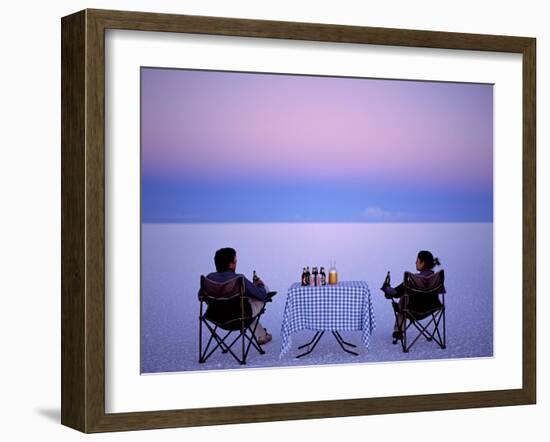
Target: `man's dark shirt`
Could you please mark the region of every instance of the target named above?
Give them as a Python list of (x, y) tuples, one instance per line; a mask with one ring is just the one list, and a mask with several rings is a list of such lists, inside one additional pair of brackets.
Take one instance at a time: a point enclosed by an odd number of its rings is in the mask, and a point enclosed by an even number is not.
[(263, 301), (267, 300), (267, 293), (263, 285), (258, 286), (249, 281), (245, 276), (241, 274), (236, 274), (233, 270), (228, 270), (223, 272), (213, 272), (207, 275), (207, 278), (215, 282), (222, 283), (240, 276), (244, 277), (245, 285), (245, 296), (254, 298)]

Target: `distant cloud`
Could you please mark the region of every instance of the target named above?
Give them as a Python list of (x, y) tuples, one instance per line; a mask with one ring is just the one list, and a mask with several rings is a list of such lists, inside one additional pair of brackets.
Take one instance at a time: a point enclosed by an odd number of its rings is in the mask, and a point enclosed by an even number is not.
[(410, 215), (406, 213), (402, 212), (388, 211), (376, 206), (369, 206), (361, 213), (361, 217), (366, 220), (373, 221), (395, 221), (402, 220)]

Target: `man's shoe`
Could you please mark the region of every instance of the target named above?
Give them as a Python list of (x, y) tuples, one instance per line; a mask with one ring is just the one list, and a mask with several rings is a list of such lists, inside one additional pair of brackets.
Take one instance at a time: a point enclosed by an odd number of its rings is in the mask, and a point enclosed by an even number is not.
[(272, 340), (272, 335), (268, 333), (266, 333), (262, 338), (261, 336), (258, 340), (258, 342), (260, 345), (264, 345), (266, 344)]
[(397, 342), (403, 339), (403, 335), (402, 331), (394, 331), (392, 334), (393, 341), (392, 342), (393, 344), (397, 344)]

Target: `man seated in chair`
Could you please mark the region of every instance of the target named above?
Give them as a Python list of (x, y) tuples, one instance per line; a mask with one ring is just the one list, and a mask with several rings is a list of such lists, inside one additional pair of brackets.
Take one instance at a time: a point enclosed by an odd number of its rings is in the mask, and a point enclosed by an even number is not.
[[(228, 247), (216, 251), (214, 259), (216, 271), (207, 275), (207, 278), (215, 282), (222, 283), (239, 276), (243, 276), (245, 283), (245, 294), (251, 307), (253, 316), (258, 314), (262, 309), (268, 297), (268, 290), (262, 280), (258, 278), (254, 283), (247, 279), (244, 275), (236, 274), (237, 260), (236, 250)], [(263, 345), (271, 341), (272, 337), (256, 318), (257, 324), (252, 323), (252, 329), (256, 326), (255, 336), (259, 344)]]

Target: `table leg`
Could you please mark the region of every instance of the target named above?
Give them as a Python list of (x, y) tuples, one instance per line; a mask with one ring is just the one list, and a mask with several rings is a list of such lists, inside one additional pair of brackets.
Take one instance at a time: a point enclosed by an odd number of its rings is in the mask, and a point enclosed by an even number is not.
[(299, 349), (300, 349), (311, 346), (312, 344), (312, 347), (308, 349), (309, 350), (295, 357), (298, 358), (305, 356), (309, 354), (314, 350), (321, 338), (324, 334), (324, 331), (317, 331), (314, 336), (312, 340), (310, 342), (299, 347)]
[(344, 340), (339, 333), (340, 332), (335, 331), (332, 333), (337, 335), (337, 339), (339, 339), (341, 343), (354, 348), (358, 347), (355, 344), (344, 341)]
[[(309, 354), (313, 351), (319, 342), (325, 331), (317, 331), (310, 342), (307, 343), (298, 347), (298, 349), (302, 349), (308, 346), (308, 351), (298, 355), (296, 358), (300, 358)], [(342, 349), (346, 352), (353, 355), (358, 356), (359, 354), (353, 351), (347, 349), (345, 346), (356, 348), (357, 346), (351, 343), (344, 340), (338, 331), (333, 331), (331, 332)]]
[(307, 343), (298, 347), (298, 349), (301, 349), (310, 346), (316, 339), (321, 332), (319, 331), (317, 331), (310, 342)]
[(346, 352), (352, 354), (356, 356), (360, 355), (359, 354), (350, 350), (346, 349), (344, 345), (347, 345), (355, 348), (356, 346), (353, 344), (344, 341), (340, 334), (336, 331), (332, 331), (332, 333), (342, 349)]

